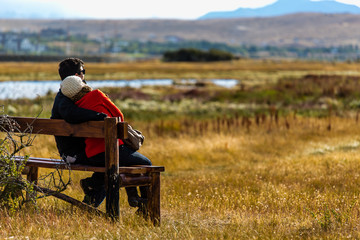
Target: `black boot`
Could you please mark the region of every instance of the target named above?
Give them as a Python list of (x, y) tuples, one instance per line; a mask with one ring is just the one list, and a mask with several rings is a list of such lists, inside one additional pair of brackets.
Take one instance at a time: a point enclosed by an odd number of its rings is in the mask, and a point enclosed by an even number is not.
[(142, 186), (138, 188), (140, 188), (140, 190), (141, 198), (146, 199), (148, 198), (148, 191), (149, 187), (147, 186)]
[(142, 201), (138, 206), (138, 210), (137, 208), (136, 214), (142, 216), (146, 218), (148, 215), (147, 203), (148, 201), (148, 191), (149, 187), (147, 186), (141, 186), (140, 189), (141, 197)]
[(85, 196), (83, 202), (96, 208), (102, 203), (106, 196), (106, 194), (105, 185), (99, 185), (95, 184), (92, 178), (86, 178), (81, 180), (80, 181), (80, 185), (83, 190), (85, 194)]
[(141, 198), (139, 197), (138, 192), (136, 188), (137, 187), (127, 187), (126, 189), (125, 187), (128, 197), (128, 202), (131, 207), (137, 207), (139, 206), (141, 202)]
[(147, 205), (146, 203), (140, 203), (140, 206), (139, 204), (137, 211), (136, 209), (136, 214), (143, 217), (147, 218), (148, 214)]

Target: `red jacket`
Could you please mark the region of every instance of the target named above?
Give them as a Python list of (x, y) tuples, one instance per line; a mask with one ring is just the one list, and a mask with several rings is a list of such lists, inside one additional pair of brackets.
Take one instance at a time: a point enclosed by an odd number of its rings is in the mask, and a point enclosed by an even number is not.
[[(108, 97), (104, 93), (99, 90), (93, 90), (87, 94), (74, 104), (80, 107), (98, 112), (107, 114), (110, 117), (120, 117), (122, 122), (124, 121), (124, 117), (122, 113)], [(86, 146), (85, 150), (87, 157), (91, 157), (103, 152), (105, 152), (105, 142), (103, 138), (86, 138), (85, 141)], [(119, 138), (119, 145), (124, 144)]]

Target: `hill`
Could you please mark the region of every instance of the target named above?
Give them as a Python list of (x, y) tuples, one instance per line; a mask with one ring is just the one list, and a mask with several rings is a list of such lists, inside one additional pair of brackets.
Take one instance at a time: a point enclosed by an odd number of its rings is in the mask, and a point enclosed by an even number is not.
[(279, 0), (274, 3), (261, 8), (252, 9), (248, 8), (239, 8), (235, 11), (215, 12), (210, 12), (199, 18), (200, 19), (230, 18), (253, 17), (268, 17), (284, 15), (298, 13), (323, 13), (336, 14), (341, 13), (360, 14), (360, 8), (356, 6), (342, 3), (331, 0), (322, 1), (300, 0)]
[(215, 42), (226, 43), (232, 45), (240, 45), (244, 44), (280, 46), (307, 46), (309, 47), (318, 46), (360, 45), (360, 33), (357, 28), (360, 24), (360, 15), (342, 14), (332, 14), (304, 13), (283, 16), (264, 18), (209, 19), (207, 20), (193, 20), (189, 21), (181, 20), (56, 20), (0, 19), (0, 31), (26, 31), (39, 32), (43, 29), (63, 29), (69, 36), (78, 34), (82, 34), (94, 39), (111, 38), (111, 37), (126, 40), (148, 41), (161, 42), (191, 40), (204, 40)]

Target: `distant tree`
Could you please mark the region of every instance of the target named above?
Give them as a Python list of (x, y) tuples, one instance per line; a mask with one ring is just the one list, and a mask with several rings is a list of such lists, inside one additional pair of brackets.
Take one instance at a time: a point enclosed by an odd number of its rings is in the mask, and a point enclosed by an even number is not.
[(235, 59), (235, 56), (231, 53), (221, 50), (215, 49), (211, 49), (208, 51), (204, 51), (192, 48), (184, 48), (174, 51), (168, 51), (164, 52), (163, 56), (163, 60), (166, 62), (201, 62), (222, 61), (227, 61)]

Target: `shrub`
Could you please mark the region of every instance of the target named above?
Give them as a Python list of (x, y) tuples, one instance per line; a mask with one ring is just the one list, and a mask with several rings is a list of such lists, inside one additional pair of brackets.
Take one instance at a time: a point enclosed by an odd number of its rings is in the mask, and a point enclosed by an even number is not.
[(186, 48), (188, 49), (183, 48), (175, 51), (168, 51), (163, 54), (163, 60), (166, 62), (202, 62), (223, 61), (227, 61), (235, 59), (234, 55), (228, 52), (220, 50), (215, 49), (211, 49), (208, 51), (203, 51), (196, 49), (190, 48)]
[[(21, 155), (22, 150), (32, 145), (32, 144), (36, 136), (32, 134), (32, 127), (28, 126), (25, 130), (19, 132), (19, 125), (12, 119), (7, 117), (7, 115), (0, 115), (0, 128), (5, 131), (5, 135), (3, 139), (0, 139), (0, 208), (4, 208), (8, 209), (12, 212), (20, 208), (26, 202), (31, 202), (36, 205), (36, 199), (52, 195), (58, 192), (64, 191), (71, 180), (69, 176), (68, 181), (64, 181), (62, 170), (57, 168), (56, 171), (49, 173), (45, 176), (41, 176), (38, 180), (37, 186), (21, 176), (29, 157), (27, 154), (22, 158), (25, 160), (20, 162), (15, 160), (15, 156)], [(40, 186), (39, 181), (45, 186), (45, 187)]]
[(29, 200), (35, 202), (36, 195), (33, 189), (33, 185), (21, 176), (23, 170), (28, 156), (25, 156), (25, 161), (20, 163), (14, 160), (15, 154), (19, 154), (25, 148), (31, 145), (34, 138), (30, 133), (25, 133), (15, 134), (13, 129), (18, 127), (15, 121), (6, 117), (6, 115), (2, 115), (0, 119), (0, 125), (3, 130), (6, 130), (6, 134), (4, 138), (0, 140), (0, 208), (4, 207), (13, 210), (20, 208), (22, 204), (26, 201), (25, 195), (27, 195)]

